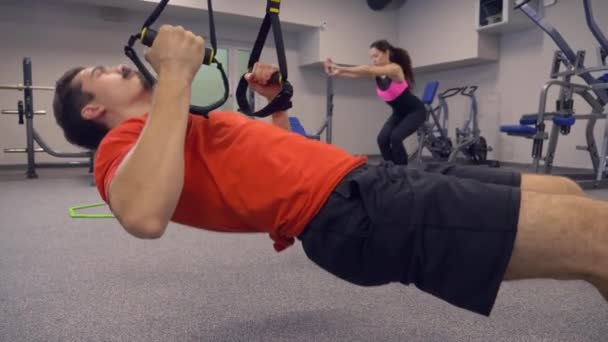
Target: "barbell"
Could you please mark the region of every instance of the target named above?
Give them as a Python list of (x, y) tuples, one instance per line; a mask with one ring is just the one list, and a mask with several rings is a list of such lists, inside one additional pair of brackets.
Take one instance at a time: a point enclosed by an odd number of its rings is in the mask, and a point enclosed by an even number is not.
[(44, 86), (27, 86), (20, 84), (16, 85), (0, 85), (0, 90), (13, 90), (22, 91), (26, 89), (38, 90), (49, 91), (54, 91), (56, 87)]

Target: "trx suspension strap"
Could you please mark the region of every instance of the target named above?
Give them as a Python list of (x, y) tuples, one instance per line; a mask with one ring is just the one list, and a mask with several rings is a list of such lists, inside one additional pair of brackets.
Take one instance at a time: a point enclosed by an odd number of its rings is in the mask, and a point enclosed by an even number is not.
[[(156, 84), (156, 79), (146, 67), (133, 48), (136, 41), (140, 40), (143, 45), (151, 47), (158, 33), (150, 27), (158, 18), (170, 0), (161, 0), (153, 12), (147, 19), (143, 25), (139, 33), (132, 35), (124, 49), (125, 53), (132, 61), (150, 84)], [(221, 63), (216, 58), (217, 46), (217, 42), (213, 12), (212, 1), (208, 0), (209, 21), (210, 29), (210, 39), (212, 48), (206, 48), (203, 63), (205, 65), (210, 65), (214, 63), (221, 74), (225, 91), (223, 98), (205, 107), (190, 105), (190, 113), (201, 115), (207, 117), (209, 112), (218, 108), (224, 104), (227, 100), (229, 95), (229, 86), (227, 76)]]
[(252, 51), (248, 64), (249, 71), (253, 70), (254, 64), (258, 62), (271, 26), (273, 30), (280, 72), (274, 74), (270, 82), (275, 84), (279, 84), (282, 88), (279, 94), (265, 107), (257, 112), (253, 111), (247, 99), (247, 95), (248, 83), (243, 75), (238, 85), (236, 93), (237, 102), (239, 106), (239, 111), (245, 114), (256, 117), (266, 117), (278, 111), (286, 110), (292, 107), (291, 99), (293, 95), (293, 89), (291, 85), (288, 81), (288, 72), (280, 21), (279, 16), (281, 0), (267, 0), (266, 14), (261, 27)]

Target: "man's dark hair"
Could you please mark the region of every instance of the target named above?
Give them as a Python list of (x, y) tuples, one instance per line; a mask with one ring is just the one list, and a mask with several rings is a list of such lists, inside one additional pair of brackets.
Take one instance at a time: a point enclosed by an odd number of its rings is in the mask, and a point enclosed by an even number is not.
[(96, 150), (101, 141), (109, 129), (98, 123), (82, 118), (81, 111), (94, 97), (90, 94), (83, 91), (81, 83), (74, 81), (75, 76), (85, 68), (77, 67), (66, 71), (56, 83), (56, 88), (53, 103), (53, 110), (56, 121), (63, 131), (65, 138), (71, 143), (92, 150)]

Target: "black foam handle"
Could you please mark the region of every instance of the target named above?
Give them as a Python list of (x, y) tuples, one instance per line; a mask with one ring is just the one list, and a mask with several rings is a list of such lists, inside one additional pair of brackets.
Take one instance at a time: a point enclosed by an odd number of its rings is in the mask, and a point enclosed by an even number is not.
[(282, 83), (282, 76), (279, 71), (277, 71), (271, 75), (271, 77), (268, 82), (271, 85), (279, 85), (279, 87)]
[(146, 46), (151, 47), (157, 35), (157, 31), (148, 28), (142, 31), (141, 40), (142, 44)]
[[(154, 30), (149, 28), (145, 28), (142, 32), (141, 37), (141, 42), (146, 46), (151, 47), (153, 44), (158, 32)], [(205, 53), (202, 64), (205, 65), (210, 65), (213, 61), (214, 58), (213, 49), (209, 48), (205, 48)]]
[(22, 125), (24, 124), (24, 115), (25, 113), (24, 104), (22, 100), (18, 101), (18, 112), (19, 124)]

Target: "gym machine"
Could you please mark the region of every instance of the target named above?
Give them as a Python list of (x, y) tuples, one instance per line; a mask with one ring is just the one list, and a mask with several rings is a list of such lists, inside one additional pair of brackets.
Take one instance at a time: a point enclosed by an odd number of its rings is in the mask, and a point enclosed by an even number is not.
[(426, 85), (422, 100), (426, 108), (427, 114), (427, 118), (425, 122), (418, 131), (418, 149), (413, 153), (414, 159), (419, 162), (422, 160), (422, 154), (425, 148), (431, 153), (431, 157), (436, 160), (444, 160), (448, 158), (452, 152), (453, 148), (453, 144), (448, 132), (449, 108), (446, 99), (460, 94), (463, 89), (462, 87), (452, 88), (446, 90), (437, 96), (438, 101), (438, 105), (433, 108), (433, 103), (439, 86), (439, 82), (433, 80)]
[(463, 154), (468, 160), (476, 164), (487, 162), (487, 153), (493, 149), (487, 145), (487, 141), (481, 134), (478, 122), (478, 107), (475, 93), (479, 87), (475, 86), (468, 86), (463, 88), (460, 94), (466, 97), (470, 100), (470, 109), (468, 119), (461, 128), (456, 128), (456, 145), (453, 150), (448, 159), (448, 162), (455, 162), (459, 154)]
[[(34, 111), (33, 91), (54, 91), (55, 87), (39, 86), (34, 86), (32, 80), (32, 66), (31, 59), (27, 57), (23, 59), (23, 85), (0, 85), (0, 90), (9, 90), (24, 91), (23, 100), (18, 101), (17, 110), (2, 110), (2, 114), (19, 116), (19, 124), (25, 124), (26, 128), (26, 148), (9, 148), (3, 149), (5, 153), (27, 153), (27, 163), (26, 178), (31, 179), (38, 178), (36, 168), (69, 167), (89, 167), (89, 172), (93, 172), (93, 167), (94, 151), (74, 152), (60, 152), (53, 149), (48, 145), (34, 127), (34, 119), (35, 115), (45, 115), (46, 111)], [(38, 152), (43, 152), (57, 158), (85, 158), (89, 161), (73, 161), (65, 163), (36, 163), (34, 155)], [(35, 148), (35, 143), (39, 146)]]
[[(433, 107), (435, 96), (440, 82), (432, 81), (427, 84), (422, 99), (427, 111), (427, 119), (423, 125), (418, 131), (418, 148), (413, 154), (415, 160), (421, 163), (423, 150), (427, 149), (431, 154), (432, 160), (452, 162), (461, 162), (457, 159), (460, 154), (466, 156), (466, 161), (475, 164), (482, 164), (487, 162), (487, 152), (493, 150), (487, 144), (486, 140), (481, 134), (478, 123), (478, 108), (475, 93), (479, 87), (475, 86), (467, 86), (451, 88), (446, 90), (437, 96), (439, 105)], [(455, 130), (455, 147), (449, 135), (449, 110), (447, 99), (459, 95), (466, 96), (470, 101), (470, 109), (468, 117), (463, 126)], [(489, 166), (498, 167), (497, 161), (489, 161)]]
[[(593, 174), (560, 174), (576, 181), (583, 189), (603, 188), (608, 187), (608, 179), (606, 179), (606, 155), (608, 143), (608, 123), (605, 112), (605, 107), (608, 102), (608, 75), (596, 78), (590, 74), (594, 72), (608, 70), (606, 63), (606, 58), (608, 54), (608, 41), (597, 25), (593, 16), (591, 0), (584, 0), (585, 15), (587, 24), (600, 46), (598, 55), (601, 65), (597, 67), (585, 68), (585, 51), (575, 52), (565, 40), (559, 31), (537, 13), (535, 9), (527, 3), (531, 0), (518, 0), (515, 8), (520, 10), (544, 31), (555, 43), (559, 50), (555, 52), (550, 75), (551, 80), (544, 85), (541, 91), (538, 113), (523, 115), (520, 120), (520, 125), (501, 126), (501, 131), (509, 135), (533, 139), (532, 154), (533, 160), (532, 164), (534, 172), (540, 172), (541, 162), (545, 162), (543, 173), (552, 174), (553, 162), (560, 133), (566, 135), (570, 133), (572, 127), (577, 120), (586, 120), (586, 146), (578, 146), (577, 150), (588, 151), (593, 168)], [(574, 95), (581, 97), (592, 109), (591, 114), (576, 114), (574, 108)], [(549, 91), (553, 88), (559, 88), (559, 94), (554, 112), (547, 112), (547, 100)], [(602, 141), (598, 151), (594, 134), (596, 122), (601, 119), (606, 120)], [(572, 77), (579, 76), (586, 84), (573, 83)], [(552, 122), (552, 128), (549, 135), (546, 131), (546, 121)], [(543, 156), (544, 140), (548, 140), (547, 153)]]
[(308, 134), (297, 117), (289, 117), (290, 126), (292, 131), (299, 134), (303, 135), (310, 139), (321, 140), (321, 135), (325, 132), (325, 142), (331, 145), (332, 141), (332, 131), (333, 117), (334, 101), (333, 103), (334, 95), (334, 88), (333, 77), (327, 75), (326, 88), (326, 116), (324, 121), (317, 131), (313, 134)]

